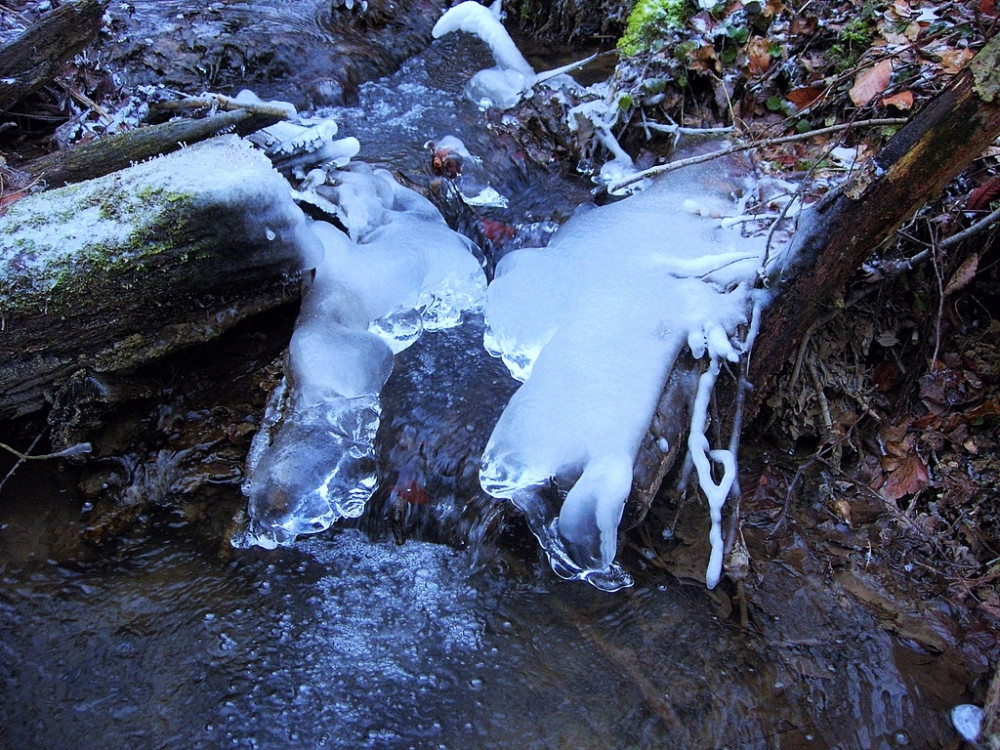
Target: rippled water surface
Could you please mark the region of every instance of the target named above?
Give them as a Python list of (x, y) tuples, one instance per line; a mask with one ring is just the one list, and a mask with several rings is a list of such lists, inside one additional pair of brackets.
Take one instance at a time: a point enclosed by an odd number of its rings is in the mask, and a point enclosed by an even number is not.
[[(478, 493), (475, 461), (511, 388), (498, 364), (472, 343), (479, 329), (427, 335), (401, 358), (385, 395), (380, 492), (364, 525), (376, 538), (343, 527), (284, 550), (231, 550), (223, 537), (208, 542), (174, 515), (111, 549), (90, 549), (78, 539), (91, 513), (75, 495), (75, 478), (47, 467), (19, 473), (0, 497), (0, 748), (382, 748), (903, 748), (955, 747), (946, 712), (968, 698), (974, 649), (955, 635), (946, 610), (889, 614), (883, 592), (864, 607), (852, 593), (875, 590), (863, 552), (847, 551), (834, 561), (817, 559), (797, 532), (785, 534), (777, 547), (750, 524), (746, 534), (755, 568), (749, 591), (749, 627), (740, 627), (729, 597), (660, 571), (635, 553), (628, 561), (640, 584), (611, 595), (556, 579), (530, 546), (513, 550), (458, 549), (418, 539), (448, 537), (448, 528), (465, 527), (458, 539), (516, 545), (506, 517)], [(396, 75), (361, 87), (356, 105), (334, 109), (343, 134), (360, 138), (363, 157), (406, 173), (424, 170), (426, 140), (456, 132), (475, 151), (490, 144), (476, 108), (460, 99), (462, 81), (477, 64), (451, 39), (410, 62)], [(513, 204), (503, 218), (565, 215), (588, 188), (514, 166), (494, 165)], [(691, 544), (691, 568), (700, 579), (706, 552)], [(690, 539), (703, 540), (708, 526), (700, 510)]]
[(88, 514), (56, 481), (25, 476), (0, 506), (0, 681), (0, 748), (332, 747), (337, 748), (594, 748), (627, 747), (876, 748), (949, 746), (948, 707), (959, 702), (968, 679), (961, 660), (888, 633), (874, 613), (852, 601), (843, 583), (813, 571), (803, 551), (760, 563), (766, 578), (750, 593), (750, 628), (738, 627), (723, 598), (665, 575), (612, 595), (558, 580), (529, 555), (472, 569), (473, 553), (424, 542), (373, 541), (355, 529), (341, 529), (281, 551), (241, 550), (226, 554), (190, 535), (187, 525), (164, 525), (114, 551), (92, 552), (75, 539)]

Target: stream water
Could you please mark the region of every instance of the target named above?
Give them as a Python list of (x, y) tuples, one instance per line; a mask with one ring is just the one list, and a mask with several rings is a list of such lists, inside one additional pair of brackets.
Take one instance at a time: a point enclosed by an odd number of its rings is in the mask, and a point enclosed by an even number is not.
[[(859, 541), (832, 562), (817, 556), (807, 522), (821, 525), (820, 511), (790, 524), (777, 543), (750, 522), (746, 539), (756, 566), (749, 593), (749, 627), (740, 626), (728, 596), (648, 564), (651, 549), (627, 559), (638, 584), (613, 595), (555, 578), (530, 545), (511, 550), (526, 533), (502, 534), (517, 518), (478, 490), (476, 459), (514, 385), (473, 340), (480, 335), (475, 320), (455, 331), (427, 334), (399, 358), (384, 397), (385, 416), (380, 442), (382, 488), (358, 528), (339, 527), (283, 550), (221, 549), (172, 515), (107, 552), (79, 542), (92, 511), (78, 496), (72, 471), (23, 470), (4, 487), (0, 504), (0, 748), (379, 748), (922, 748), (958, 746), (947, 711), (966, 700), (984, 665), (990, 639), (963, 635), (942, 606), (900, 606), (870, 578)], [(478, 111), (458, 93), (468, 73), (483, 62), (450, 38), (409, 62), (397, 75), (361, 87), (358, 104), (335, 111), (342, 133), (360, 138), (363, 157), (405, 173), (423, 174), (427, 140), (451, 133), (460, 136), (474, 153), (489, 140)], [(589, 186), (529, 170), (495, 168), (512, 203), (498, 218), (528, 222), (567, 215)], [(707, 521), (699, 510), (687, 537), (676, 527), (697, 579), (703, 575)], [(851, 594), (876, 590), (865, 605)]]

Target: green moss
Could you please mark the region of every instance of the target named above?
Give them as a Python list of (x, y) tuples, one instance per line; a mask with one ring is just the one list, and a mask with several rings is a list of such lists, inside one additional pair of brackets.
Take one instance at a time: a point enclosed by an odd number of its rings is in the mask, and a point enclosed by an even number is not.
[(627, 21), (625, 33), (618, 42), (618, 51), (630, 56), (654, 49), (669, 31), (682, 28), (690, 16), (692, 8), (686, 0), (638, 0)]
[(876, 17), (876, 4), (866, 3), (862, 8), (860, 13), (845, 24), (838, 33), (836, 43), (830, 47), (829, 55), (839, 70), (845, 70), (855, 64), (861, 56), (872, 44), (877, 34)]
[[(184, 236), (187, 224), (184, 208), (192, 196), (167, 191), (159, 187), (148, 187), (130, 195), (115, 191), (94, 191), (73, 206), (75, 210), (96, 210), (102, 221), (115, 221), (127, 226), (134, 224), (137, 214), (152, 217), (118, 242), (89, 242), (82, 245), (78, 252), (46, 264), (35, 272), (27, 285), (25, 277), (16, 274), (0, 278), (0, 302), (12, 309), (24, 311), (35, 309), (54, 315), (69, 314), (80, 299), (107, 300), (110, 307), (118, 291), (107, 284), (108, 279), (129, 280), (129, 284), (162, 283), (162, 279), (148, 272), (157, 265), (159, 256), (168, 257), (173, 248), (187, 245), (188, 251), (180, 261), (184, 262), (189, 254), (211, 250), (209, 238), (194, 243)], [(46, 250), (29, 237), (11, 237), (11, 246), (17, 254), (28, 259)], [(43, 221), (70, 224), (73, 217), (48, 215)], [(13, 228), (8, 237), (18, 230)]]

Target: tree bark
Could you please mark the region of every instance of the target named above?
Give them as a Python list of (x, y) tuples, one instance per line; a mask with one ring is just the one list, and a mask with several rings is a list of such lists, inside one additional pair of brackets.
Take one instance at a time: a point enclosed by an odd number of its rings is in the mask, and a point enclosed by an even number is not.
[(101, 20), (108, 4), (107, 0), (80, 0), (65, 4), (49, 13), (9, 43), (0, 48), (0, 110), (5, 110), (19, 100), (47, 83), (60, 74), (63, 64), (74, 56), (95, 38), (100, 28)]
[(43, 179), (49, 187), (57, 187), (103, 176), (159, 155), (173, 152), (185, 145), (190, 145), (231, 129), (239, 135), (246, 135), (273, 124), (283, 118), (244, 110), (238, 110), (216, 114), (202, 119), (188, 119), (173, 121), (112, 135), (43, 156), (18, 166), (18, 170), (27, 174), (32, 180)]
[(1000, 135), (1000, 37), (995, 37), (951, 83), (892, 138), (867, 167), (856, 173), (842, 190), (836, 190), (802, 215), (792, 246), (794, 266), (782, 272), (788, 280), (771, 280), (783, 289), (768, 313), (751, 361), (750, 378), (755, 388), (748, 401), (748, 417), (753, 418), (772, 389), (783, 365), (797, 349), (803, 337), (872, 251), (891, 236), (902, 223), (936, 195)]
[(986, 750), (1000, 750), (1000, 669), (996, 669), (990, 684), (985, 702), (984, 715), (981, 730), (981, 739)]
[(249, 316), (281, 304), (296, 295), (299, 273), (320, 251), (300, 209), (292, 201), (287, 184), (265, 157), (234, 136), (224, 136), (92, 181), (32, 195), (12, 204), (0, 223), (0, 419), (16, 417), (43, 408), (67, 384), (85, 374), (122, 373), (190, 344), (210, 340)]

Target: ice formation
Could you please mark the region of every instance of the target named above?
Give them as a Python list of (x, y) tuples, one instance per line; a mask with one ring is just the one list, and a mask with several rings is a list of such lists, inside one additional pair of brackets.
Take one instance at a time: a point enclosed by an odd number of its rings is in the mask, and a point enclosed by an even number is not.
[(425, 142), (425, 148), (429, 148), (434, 156), (434, 163), (446, 177), (451, 179), (462, 201), (468, 205), (480, 207), (508, 208), (509, 202), (506, 197), (498, 192), (489, 182), (489, 178), (480, 158), (472, 154), (460, 139), (452, 135), (446, 135), (438, 140)]
[[(636, 169), (632, 158), (620, 145), (611, 130), (617, 121), (621, 110), (619, 106), (619, 97), (598, 90), (606, 86), (596, 84), (588, 89), (591, 95), (605, 94), (600, 98), (587, 100), (573, 107), (568, 111), (566, 119), (570, 132), (578, 132), (581, 123), (585, 121), (589, 123), (598, 142), (612, 155), (612, 159), (604, 163), (594, 178), (596, 182), (611, 185), (636, 173)], [(614, 191), (614, 194), (627, 194), (634, 190)]]
[(958, 732), (967, 742), (974, 743), (978, 741), (984, 716), (984, 710), (978, 706), (970, 704), (961, 704), (952, 709), (951, 718), (953, 725)]
[[(433, 29), (435, 39), (456, 30), (475, 35), (489, 47), (497, 65), (475, 74), (466, 87), (465, 95), (484, 109), (492, 107), (508, 109), (516, 105), (537, 83), (558, 90), (572, 91), (585, 101), (568, 109), (566, 119), (570, 132), (576, 132), (580, 122), (588, 120), (597, 140), (613, 157), (600, 168), (595, 180), (609, 185), (632, 175), (637, 171), (631, 158), (618, 142), (611, 129), (618, 119), (620, 96), (611, 95), (608, 85), (597, 84), (584, 89), (565, 73), (584, 64), (597, 56), (550, 71), (537, 74), (518, 49), (501, 22), (499, 3), (495, 3), (488, 8), (472, 0), (467, 0), (446, 11)], [(635, 187), (615, 194), (627, 194), (639, 188)]]
[(466, 96), (484, 108), (497, 107), (504, 109), (510, 108), (520, 100), (522, 93), (535, 79), (535, 71), (518, 49), (501, 22), (499, 5), (495, 3), (490, 7), (483, 6), (473, 0), (467, 0), (447, 10), (433, 27), (432, 33), (435, 39), (455, 31), (462, 31), (478, 37), (489, 47), (496, 63), (495, 67), (479, 71), (467, 85)]
[(333, 118), (325, 117), (307, 118), (299, 117), (292, 121), (281, 121), (260, 131), (255, 137), (262, 143), (275, 165), (282, 169), (296, 173), (300, 178), (304, 177), (306, 168), (321, 165), (337, 168), (345, 166), (360, 152), (360, 142), (354, 137), (334, 139), (338, 132), (338, 126)]
[(379, 394), (392, 369), (393, 354), (408, 346), (425, 330), (457, 325), (465, 311), (479, 309), (485, 289), (485, 276), (468, 240), (451, 230), (431, 203), (417, 193), (398, 184), (388, 172), (356, 164), (347, 168), (309, 176), (315, 192), (335, 210), (347, 233), (328, 222), (316, 221), (311, 226), (324, 251), (304, 300), (289, 347), (287, 377), (273, 395), (262, 428), (254, 440), (247, 463), (250, 527), (233, 541), (239, 546), (256, 545), (271, 548), (292, 543), (297, 535), (322, 531), (341, 517), (358, 517), (376, 485), (374, 443), (380, 415)]
[[(483, 488), (494, 496), (508, 498), (523, 510), (557, 574), (613, 590), (629, 583), (628, 577), (615, 562), (618, 526), (631, 488), (635, 458), (673, 364), (684, 347), (696, 358), (707, 357), (710, 363), (699, 384), (688, 446), (710, 506), (712, 555), (706, 578), (711, 587), (718, 581), (722, 558), (721, 511), (735, 473), (735, 457), (727, 450), (710, 448), (706, 433), (708, 400), (722, 361), (738, 359), (743, 349), (736, 337), (738, 327), (747, 323), (754, 303), (753, 281), (764, 254), (764, 240), (742, 237), (738, 229), (724, 228), (715, 216), (738, 211), (723, 186), (732, 186), (734, 166), (714, 163), (667, 174), (641, 194), (573, 216), (555, 235), (546, 249), (519, 249), (503, 258), (487, 294), (485, 345), (524, 383), (511, 399), (486, 446), (480, 477)], [(724, 467), (721, 481), (713, 480), (712, 461)]]

